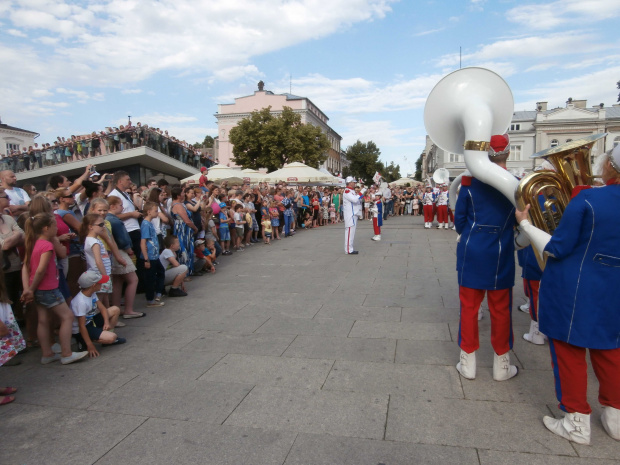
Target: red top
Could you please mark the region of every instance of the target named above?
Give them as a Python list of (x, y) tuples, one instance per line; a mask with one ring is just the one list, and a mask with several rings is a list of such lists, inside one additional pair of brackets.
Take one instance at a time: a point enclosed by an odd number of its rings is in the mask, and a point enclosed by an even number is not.
[(57, 289), (59, 286), (58, 270), (56, 264), (56, 255), (52, 243), (46, 240), (38, 239), (35, 243), (30, 262), (30, 268), (29, 285), (31, 285), (43, 254), (51, 251), (52, 256), (48, 264), (43, 278), (39, 284), (37, 290), (50, 290)]

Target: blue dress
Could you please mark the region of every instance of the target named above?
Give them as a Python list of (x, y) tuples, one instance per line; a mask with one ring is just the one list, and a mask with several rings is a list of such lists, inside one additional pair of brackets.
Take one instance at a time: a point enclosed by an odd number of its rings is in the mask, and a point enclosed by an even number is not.
[[(180, 243), (180, 249), (178, 253), (177, 252), (179, 264), (184, 264), (188, 266), (189, 274), (193, 274), (194, 250), (194, 235), (192, 230), (178, 214), (172, 213), (174, 221), (173, 233), (178, 239)], [(186, 211), (188, 218), (191, 218), (190, 213), (182, 203), (178, 202), (171, 205), (171, 212), (175, 205), (181, 205)]]

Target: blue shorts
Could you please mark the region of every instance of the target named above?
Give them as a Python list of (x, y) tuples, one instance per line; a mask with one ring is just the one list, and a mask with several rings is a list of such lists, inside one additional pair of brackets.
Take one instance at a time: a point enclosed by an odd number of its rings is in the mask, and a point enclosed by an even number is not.
[(281, 226), (280, 225), (280, 223), (279, 218), (271, 218), (271, 222), (272, 226), (277, 227)]
[(58, 288), (51, 290), (38, 290), (34, 292), (34, 298), (36, 303), (46, 308), (52, 308), (66, 302), (64, 297)]
[(220, 227), (219, 234), (221, 242), (222, 241), (229, 241), (230, 239), (230, 232), (229, 228), (224, 228)]
[[(104, 320), (101, 314), (99, 313), (94, 316), (92, 321), (87, 324), (86, 327), (89, 337), (92, 341), (98, 341), (103, 331)], [(72, 336), (79, 342), (85, 344), (85, 342), (79, 332)]]

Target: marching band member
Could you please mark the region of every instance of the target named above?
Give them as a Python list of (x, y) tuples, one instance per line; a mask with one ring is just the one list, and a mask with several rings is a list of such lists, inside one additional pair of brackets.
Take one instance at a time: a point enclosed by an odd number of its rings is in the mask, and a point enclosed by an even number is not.
[(590, 359), (599, 384), (599, 402), (603, 405), (602, 424), (607, 433), (616, 440), (620, 440), (620, 313), (617, 306), (620, 301), (620, 254), (617, 249), (620, 238), (620, 144), (605, 155), (602, 177), (607, 186), (582, 191), (570, 201), (552, 237), (530, 224), (528, 218), (529, 204), (523, 212), (517, 210), (516, 217), (521, 227), (531, 241), (547, 257), (546, 266), (542, 276), (539, 295), (539, 328), (548, 336), (557, 396), (560, 408), (567, 413), (561, 420), (546, 416), (542, 420), (550, 431), (571, 441), (583, 444), (590, 444), (590, 420), (591, 408), (587, 401), (587, 373), (586, 348), (590, 353)]
[(357, 222), (361, 213), (361, 196), (355, 192), (356, 180), (350, 176), (346, 178), (346, 188), (343, 195), (343, 212), (345, 227), (345, 254), (358, 254), (358, 251), (354, 250), (354, 240)]
[(382, 195), (379, 191), (373, 195), (375, 196), (374, 200), (373, 205), (370, 210), (372, 214), (373, 226), (375, 236), (371, 239), (375, 241), (380, 241), (381, 239), (382, 213), (383, 207), (381, 199)]
[[(497, 381), (507, 380), (517, 375), (518, 368), (510, 364), (509, 352), (513, 343), (511, 312), (515, 271), (514, 252), (514, 208), (509, 200), (498, 190), (474, 178), (463, 176), (460, 193), (455, 208), (455, 224), (457, 233), (461, 235), (457, 248), (457, 267), (461, 310), (460, 314), (459, 343), (461, 350), (460, 361), (456, 367), (460, 374), (467, 379), (474, 379), (476, 375), (476, 360), (475, 353), (479, 346), (478, 323), (478, 311), (486, 293), (491, 317), (491, 341), (494, 351), (493, 378)], [(489, 159), (505, 169), (509, 151), (507, 134), (491, 137)]]
[(538, 300), (540, 281), (542, 273), (537, 261), (532, 247), (529, 246), (517, 251), (518, 262), (522, 269), (522, 276), (525, 294), (528, 298), (528, 303), (519, 307), (519, 309), (526, 308), (530, 315), (531, 319), (529, 332), (523, 335), (523, 339), (537, 345), (544, 345), (545, 335), (539, 331), (538, 316)]
[(427, 186), (423, 195), (422, 200), (424, 216), (425, 224), (425, 228), (431, 228), (434, 219), (434, 215), (433, 211), (435, 200), (435, 195), (432, 193), (431, 186)]
[(443, 225), (444, 229), (448, 229), (448, 210), (449, 194), (447, 185), (441, 185), (441, 190), (436, 197), (437, 213), (438, 224), (437, 228), (441, 229)]

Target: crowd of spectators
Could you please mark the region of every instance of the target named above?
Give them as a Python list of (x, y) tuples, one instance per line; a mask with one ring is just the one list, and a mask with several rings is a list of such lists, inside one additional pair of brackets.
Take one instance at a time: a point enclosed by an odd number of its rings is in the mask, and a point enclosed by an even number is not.
[[(94, 343), (113, 346), (127, 341), (115, 331), (125, 325), (124, 320), (145, 317), (149, 308), (172, 304), (168, 299), (188, 296), (185, 282), (216, 271), (222, 257), (240, 253), (260, 242), (267, 244), (294, 236), (297, 231), (336, 224), (342, 221), (343, 192), (342, 188), (258, 184), (229, 185), (226, 181), (216, 184), (208, 180), (208, 169), (204, 166), (198, 184), (171, 184), (165, 179), (149, 179), (142, 187), (133, 183), (128, 173), (119, 170), (94, 179), (90, 164), (81, 176), (72, 182), (62, 174), (50, 176), (45, 192), (38, 192), (30, 183), (17, 188), (17, 177), (11, 169), (0, 172), (0, 234), (1, 256), (0, 317), (0, 338), (12, 336), (13, 343), (1, 345), (0, 365), (25, 346), (41, 348), (41, 364), (59, 361), (64, 364), (100, 355)], [(413, 203), (421, 194), (418, 189), (372, 187), (365, 192), (364, 207), (368, 211), (367, 199), (380, 189), (387, 206), (386, 215), (417, 214)], [(12, 302), (17, 319), (22, 325), (25, 341), (13, 315), (7, 302)], [(144, 292), (144, 299), (135, 297)]]
[(135, 126), (129, 120), (129, 124), (118, 127), (106, 127), (105, 131), (94, 131), (90, 134), (66, 137), (59, 137), (51, 143), (35, 144), (27, 148), (23, 146), (22, 151), (12, 151), (6, 155), (0, 153), (0, 170), (10, 170), (16, 173), (38, 169), (44, 167), (81, 160), (143, 146), (156, 150), (184, 163), (197, 168), (214, 164), (213, 155), (206, 149), (195, 148), (186, 142), (169, 135), (168, 131), (142, 124), (138, 122)]

